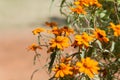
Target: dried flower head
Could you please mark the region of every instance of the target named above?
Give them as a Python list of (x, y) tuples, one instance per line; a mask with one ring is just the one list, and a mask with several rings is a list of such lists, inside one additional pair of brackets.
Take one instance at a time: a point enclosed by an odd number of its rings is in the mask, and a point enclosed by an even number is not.
[(36, 49), (42, 49), (40, 46), (34, 43), (32, 45), (28, 47), (28, 50), (36, 51)]
[(69, 36), (72, 32), (73, 35), (74, 31), (74, 30), (67, 27), (69, 26), (64, 26), (64, 27), (60, 29), (61, 33), (65, 35), (65, 36)]
[(57, 25), (57, 23), (55, 22), (45, 22), (46, 25), (50, 27), (58, 26)]
[(60, 36), (61, 34), (60, 29), (56, 26), (55, 26), (52, 28), (53, 29), (48, 32), (55, 34), (53, 35)]

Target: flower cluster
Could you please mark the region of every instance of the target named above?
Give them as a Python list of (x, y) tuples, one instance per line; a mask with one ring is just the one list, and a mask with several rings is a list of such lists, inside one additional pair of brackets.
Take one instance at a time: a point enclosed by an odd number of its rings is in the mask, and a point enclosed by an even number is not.
[(74, 12), (78, 14), (86, 14), (85, 8), (87, 7), (94, 6), (98, 7), (98, 8), (102, 6), (98, 1), (99, 0), (78, 0), (74, 2), (74, 6), (76, 7), (72, 8), (74, 7), (71, 8), (72, 12)]
[[(61, 28), (54, 24), (50, 25), (50, 22), (49, 25), (51, 28), (51, 30), (46, 30), (49, 33), (55, 35), (51, 37), (50, 37), (47, 45), (40, 44), (38, 45), (33, 43), (29, 48), (29, 50), (31, 50), (37, 52), (36, 50), (38, 49), (42, 49), (41, 46), (45, 46), (48, 47), (48, 51), (47, 52), (51, 54), (51, 61), (49, 63), (49, 69), (55, 72), (54, 76), (53, 77), (58, 79), (59, 77), (60, 79), (67, 76), (70, 78), (75, 78), (78, 73), (80, 76), (84, 74), (90, 78), (94, 78), (94, 74), (95, 75), (99, 74), (100, 67), (99, 66), (99, 62), (95, 61), (97, 60), (90, 59), (92, 58), (88, 56), (85, 54), (89, 53), (90, 49), (88, 48), (94, 47), (96, 47), (92, 45), (98, 43), (95, 41), (99, 41), (104, 45), (105, 42), (107, 44), (110, 40), (107, 36), (109, 35), (105, 33), (107, 32), (106, 31), (98, 28), (94, 28), (96, 29), (92, 30), (92, 33), (82, 32), (84, 33), (78, 34), (74, 34), (73, 31), (74, 33), (73, 29), (70, 28), (66, 26), (64, 26)], [(79, 48), (78, 52), (70, 54), (64, 54), (60, 51), (64, 51), (65, 48), (70, 48), (68, 47), (73, 47), (74, 49), (78, 49), (75, 47), (79, 47)], [(112, 23), (110, 23), (110, 28), (112, 28), (115, 36), (119, 36), (120, 34), (119, 30), (120, 26), (120, 25), (115, 25)], [(45, 32), (45, 29), (41, 28), (37, 28), (32, 31), (34, 35), (39, 34), (38, 36), (38, 40), (39, 38), (41, 39), (42, 37), (41, 32)], [(77, 57), (78, 54), (82, 54), (86, 55), (86, 56), (78, 58)], [(74, 39), (71, 39), (71, 43), (70, 40), (70, 36), (72, 37), (73, 36)], [(59, 59), (56, 59), (56, 57), (59, 57)], [(85, 50), (85, 52), (81, 52)], [(74, 35), (70, 35), (70, 34), (72, 34)], [(41, 41), (40, 39), (39, 42)], [(46, 43), (45, 41), (44, 43)], [(48, 23), (47, 24), (48, 26)], [(52, 56), (53, 55), (55, 56)], [(55, 62), (57, 63), (54, 63)], [(73, 77), (70, 77), (71, 76)]]
[[(52, 73), (49, 80), (101, 80), (119, 80), (120, 68), (120, 15), (119, 11), (120, 5), (116, 0), (87, 0), (75, 0), (67, 2), (66, 0), (62, 0), (60, 5), (60, 9), (61, 13), (65, 15), (67, 19), (67, 25), (70, 25), (68, 26), (60, 26), (55, 22), (45, 22), (45, 25), (49, 27), (45, 28), (37, 28), (32, 31), (33, 35), (36, 35), (38, 39), (38, 44), (33, 43), (32, 45), (28, 47), (28, 50), (35, 51), (34, 62), (38, 59), (40, 61), (38, 56), (41, 55), (38, 51), (46, 49), (48, 50), (45, 50), (49, 59), (47, 59), (46, 66), (49, 72)], [(68, 12), (70, 8), (70, 12), (67, 13), (67, 10)], [(66, 12), (65, 14), (64, 12), (65, 10)]]
[(60, 35), (68, 36), (72, 33), (74, 33), (73, 29), (71, 29), (66, 26), (63, 27), (59, 29), (59, 27), (57, 26), (53, 26), (52, 30), (48, 31), (49, 32), (50, 32), (56, 35), (57, 36), (62, 36)]

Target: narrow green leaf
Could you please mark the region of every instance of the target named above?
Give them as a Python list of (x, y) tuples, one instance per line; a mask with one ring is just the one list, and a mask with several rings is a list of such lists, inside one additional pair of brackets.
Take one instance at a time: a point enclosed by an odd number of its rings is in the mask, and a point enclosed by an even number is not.
[(90, 47), (87, 53), (87, 57), (91, 57), (93, 52), (94, 52), (94, 47)]
[(51, 73), (51, 69), (54, 63), (56, 56), (56, 52), (53, 52), (50, 56), (50, 60), (48, 69)]
[(62, 0), (60, 6), (61, 7), (63, 7), (63, 5), (66, 0)]
[(101, 50), (103, 50), (101, 42), (97, 40), (96, 42)]
[(110, 50), (112, 53), (115, 47), (115, 42), (113, 40), (111, 46)]
[(120, 4), (120, 0), (118, 0), (118, 4)]

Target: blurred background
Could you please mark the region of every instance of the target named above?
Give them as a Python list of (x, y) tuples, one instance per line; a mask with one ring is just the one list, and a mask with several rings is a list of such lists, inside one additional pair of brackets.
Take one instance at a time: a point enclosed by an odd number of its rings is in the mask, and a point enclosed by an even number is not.
[[(38, 65), (33, 65), (33, 58), (34, 52), (29, 51), (28, 52), (26, 48), (34, 42), (35, 42), (36, 37), (33, 35), (31, 31), (36, 27), (44, 27), (44, 22), (49, 21), (55, 21), (60, 23), (58, 24), (64, 24), (65, 20), (64, 19), (61, 15), (59, 11), (59, 1), (55, 0), (51, 7), (51, 1), (53, 0), (0, 0), (0, 80), (30, 80), (31, 73), (36, 69), (41, 67)], [(36, 73), (35, 72), (35, 77), (34, 75), (33, 80), (48, 80), (48, 76), (49, 77), (45, 71), (43, 69)], [(41, 65), (46, 61), (45, 59), (47, 54), (45, 53), (45, 49), (44, 51), (41, 51), (42, 55), (40, 66)]]

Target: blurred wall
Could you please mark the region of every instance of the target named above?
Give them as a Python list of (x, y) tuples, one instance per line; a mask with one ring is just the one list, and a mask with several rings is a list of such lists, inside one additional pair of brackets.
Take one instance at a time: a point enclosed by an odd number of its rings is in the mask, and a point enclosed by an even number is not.
[(47, 20), (48, 20), (49, 17), (56, 16), (61, 16), (59, 12), (59, 1), (55, 0), (55, 1), (52, 6), (50, 10), (51, 1), (53, 0), (0, 0), (0, 27), (1, 29), (6, 28), (8, 29), (9, 28), (27, 27), (27, 26), (31, 27), (29, 26), (34, 26), (36, 24), (37, 26), (37, 24), (45, 22)]

